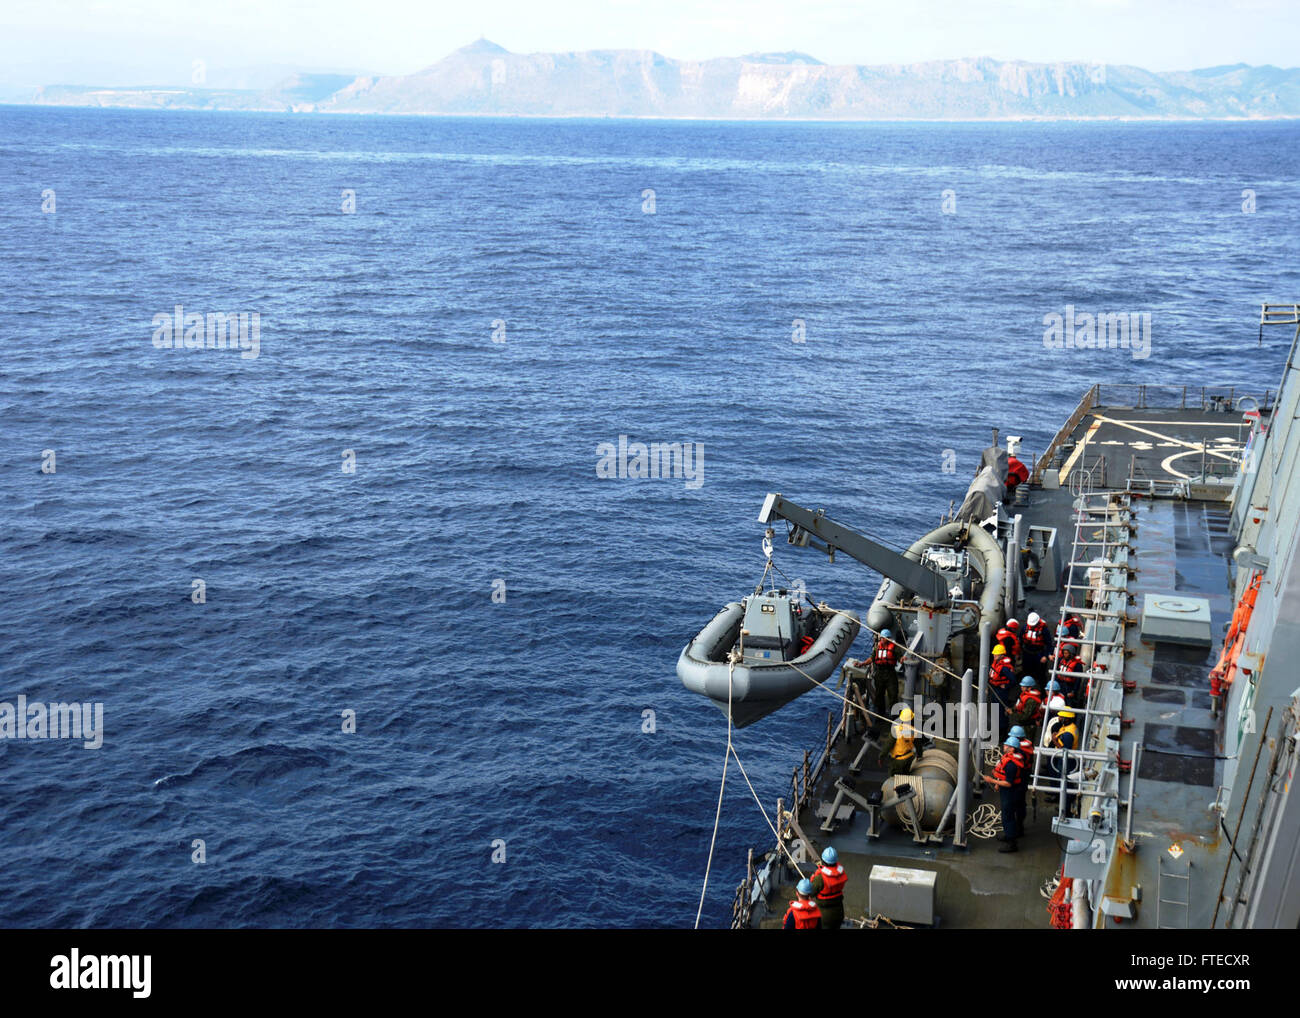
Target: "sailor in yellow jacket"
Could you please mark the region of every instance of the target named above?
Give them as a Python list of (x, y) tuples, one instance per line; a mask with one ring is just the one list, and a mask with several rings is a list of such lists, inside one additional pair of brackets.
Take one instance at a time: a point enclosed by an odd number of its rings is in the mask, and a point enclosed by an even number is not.
[(909, 773), (916, 758), (916, 742), (918, 734), (912, 723), (915, 715), (910, 708), (904, 707), (900, 712), (898, 721), (891, 725), (891, 738), (886, 751), (887, 764), (890, 775)]

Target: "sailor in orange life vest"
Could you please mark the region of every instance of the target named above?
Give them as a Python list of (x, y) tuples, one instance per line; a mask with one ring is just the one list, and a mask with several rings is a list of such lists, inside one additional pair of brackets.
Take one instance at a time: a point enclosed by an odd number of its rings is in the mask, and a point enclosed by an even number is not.
[(989, 682), (989, 690), (998, 704), (999, 712), (999, 738), (1003, 737), (1006, 727), (1008, 713), (1016, 694), (1014, 664), (1008, 656), (1006, 648), (1000, 643), (993, 647), (993, 659), (990, 667)]
[(828, 847), (822, 854), (822, 864), (818, 866), (810, 884), (816, 895), (816, 901), (822, 920), (822, 929), (839, 929), (844, 920), (843, 901), (843, 889), (848, 877), (843, 866), (838, 863), (838, 853), (834, 847)]
[[(1023, 726), (1013, 725), (1009, 731), (1009, 738), (1015, 738), (1019, 741), (1021, 753), (1025, 761), (1025, 772), (1027, 776), (1033, 774), (1033, 757), (1035, 744), (1029, 737)], [(1021, 825), (1023, 830), (1023, 819)]]
[(1009, 503), (1013, 501), (1017, 487), (1029, 479), (1029, 469), (1012, 453), (1008, 458), (1007, 476), (1005, 484), (1006, 492), (1006, 497), (1005, 501)]
[(790, 905), (784, 917), (783, 928), (787, 930), (813, 930), (822, 928), (822, 923), (818, 907), (810, 900), (814, 890), (812, 883), (806, 879), (801, 879), (798, 883), (796, 889), (798, 897)]
[(889, 629), (882, 629), (876, 641), (871, 660), (872, 664), (873, 710), (881, 716), (891, 715), (893, 706), (899, 700), (899, 678), (897, 669), (900, 657), (900, 648), (891, 640), (892, 634)]
[(1048, 625), (1035, 611), (1028, 615), (1027, 624), (1022, 641), (1022, 667), (1025, 673), (1031, 675), (1040, 686), (1046, 677), (1049, 662), (1051, 658), (1053, 647)]
[(1060, 657), (1057, 663), (1057, 677), (1063, 697), (1068, 705), (1081, 706), (1084, 687), (1083, 665), (1081, 660), (1076, 656), (1072, 644), (1066, 643), (1061, 648)]
[(1020, 825), (1026, 811), (1024, 803), (1025, 775), (1025, 761), (1020, 749), (1020, 740), (1010, 735), (1005, 741), (1003, 755), (994, 769), (992, 776), (981, 775), (985, 781), (999, 788), (1003, 833), (998, 839), (1005, 842), (998, 852), (1007, 853), (1018, 851), (1017, 840), (1021, 833)]
[(1026, 676), (1020, 682), (1020, 697), (1009, 713), (1009, 721), (1015, 726), (1020, 726), (1032, 733), (1035, 738), (1041, 725), (1044, 703), (1042, 693), (1039, 692), (1032, 677)]
[(1003, 645), (1007, 654), (1012, 660), (1014, 666), (1019, 670), (1020, 666), (1020, 641), (1018, 633), (1019, 627), (1018, 621), (1014, 619), (1009, 619), (1005, 626), (998, 630), (995, 636), (994, 643)]

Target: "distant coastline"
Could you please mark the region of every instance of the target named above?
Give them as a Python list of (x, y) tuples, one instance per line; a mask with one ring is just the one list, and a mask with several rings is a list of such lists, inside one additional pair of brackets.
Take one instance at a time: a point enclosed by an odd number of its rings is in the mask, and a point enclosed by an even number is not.
[(1280, 123), (1300, 121), (1300, 114), (1236, 116), (1036, 116), (941, 118), (901, 117), (852, 118), (704, 116), (676, 115), (601, 115), (583, 114), (439, 112), (357, 112), (337, 110), (288, 110), (267, 108), (157, 107), (153, 106), (22, 102), (0, 101), (0, 109), (61, 109), (204, 114), (239, 114), (311, 117), (420, 118), (503, 120), (545, 120), (644, 122), (762, 124), (1027, 124), (1035, 123), (1146, 124), (1171, 124)]
[(171, 86), (45, 85), (26, 101), (12, 100), (5, 105), (238, 112), (530, 118), (735, 121), (880, 122), (1169, 122), (1300, 120), (1300, 69), (1235, 65), (1176, 72), (1154, 72), (1131, 66), (966, 59), (903, 65), (828, 65), (802, 53), (753, 54), (700, 61), (678, 61), (650, 51), (628, 50), (516, 54), (481, 39), (412, 75), (376, 76), (300, 73), (264, 90)]

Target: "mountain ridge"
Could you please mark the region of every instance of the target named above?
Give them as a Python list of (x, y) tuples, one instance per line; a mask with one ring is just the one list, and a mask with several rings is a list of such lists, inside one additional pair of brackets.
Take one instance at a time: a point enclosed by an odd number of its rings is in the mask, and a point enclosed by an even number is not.
[(977, 57), (901, 64), (831, 65), (797, 50), (695, 60), (676, 60), (652, 50), (618, 49), (518, 54), (481, 37), (411, 75), (297, 75), (273, 89), (252, 91), (181, 88), (50, 86), (37, 91), (36, 104), (330, 113), (790, 120), (1198, 119), (1300, 118), (1300, 69), (1236, 64), (1169, 72), (1075, 62), (1049, 63)]

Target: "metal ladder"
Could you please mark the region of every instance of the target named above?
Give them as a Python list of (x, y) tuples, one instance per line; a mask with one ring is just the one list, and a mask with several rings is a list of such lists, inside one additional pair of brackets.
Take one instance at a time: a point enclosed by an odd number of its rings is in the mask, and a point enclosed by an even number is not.
[[(1157, 907), (1156, 925), (1158, 929), (1190, 929), (1190, 887), (1191, 859), (1187, 857), (1185, 869), (1182, 873), (1166, 868), (1165, 853), (1161, 853), (1158, 864)], [(1166, 905), (1183, 909), (1183, 921), (1181, 925), (1166, 925), (1163, 921), (1163, 910)], [(1172, 881), (1171, 890), (1177, 889), (1180, 880), (1183, 893), (1182, 897), (1167, 897), (1163, 886), (1166, 879)]]
[[(1132, 515), (1128, 494), (1121, 492), (1088, 490), (1088, 479), (1081, 483), (1074, 507), (1075, 534), (1063, 586), (1065, 596), (1060, 621), (1072, 612), (1091, 622), (1076, 648), (1081, 655), (1086, 647), (1094, 661), (1099, 650), (1124, 647), (1125, 611), (1100, 604), (1088, 609), (1077, 604), (1090, 592), (1101, 594), (1127, 593), (1126, 579), (1118, 586), (1077, 583), (1076, 572), (1096, 567), (1127, 574), (1127, 546), (1132, 537)], [(1110, 759), (1110, 752), (1089, 749), (1090, 736), (1109, 719), (1109, 713), (1099, 708), (1101, 690), (1123, 682), (1122, 657), (1120, 670), (1100, 674), (1090, 671), (1092, 690), (1083, 709), (1074, 712), (1082, 718), (1080, 743), (1068, 756), (1071, 766), (1077, 761), (1078, 773), (1065, 781), (1070, 794), (1096, 794), (1097, 780), (1087, 781), (1084, 776), (1090, 765), (1098, 769)], [(1048, 746), (1049, 733), (1046, 714), (1038, 748), (1050, 752), (1035, 752), (1030, 787), (1035, 792), (1055, 793), (1060, 788), (1060, 778), (1047, 774), (1047, 757), (1057, 755)], [(1112, 642), (1098, 640), (1097, 625), (1106, 622), (1118, 625), (1117, 639)], [(1084, 531), (1100, 529), (1100, 540), (1090, 539)], [(1046, 673), (1053, 679), (1061, 673), (1054, 665)]]

